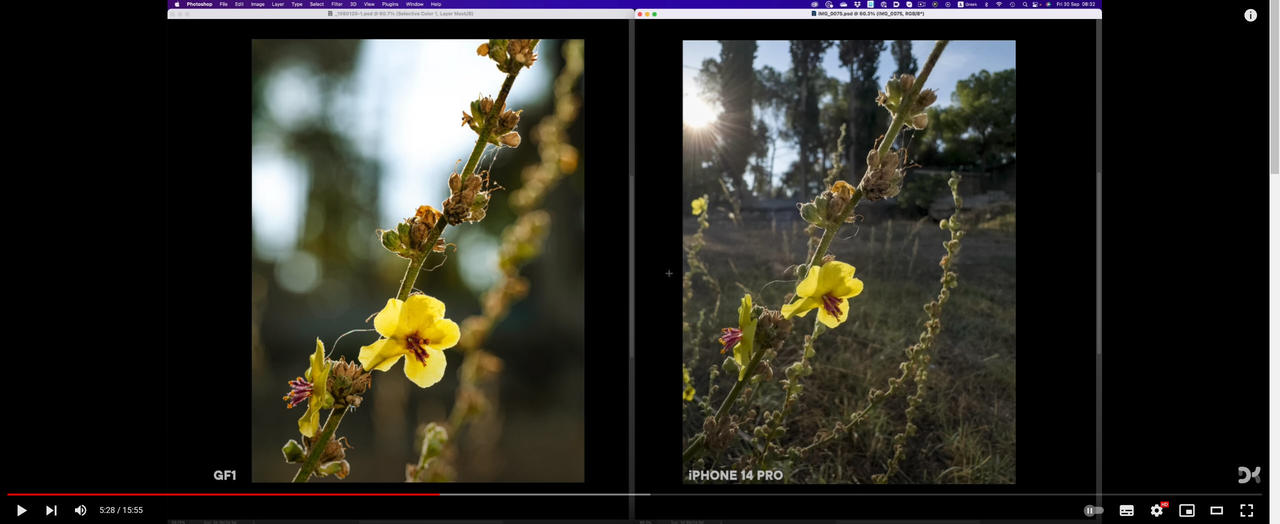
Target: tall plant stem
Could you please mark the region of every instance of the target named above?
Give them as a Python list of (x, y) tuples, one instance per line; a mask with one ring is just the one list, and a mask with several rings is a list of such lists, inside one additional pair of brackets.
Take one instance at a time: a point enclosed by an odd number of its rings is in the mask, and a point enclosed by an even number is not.
[(402, 281), (398, 292), (396, 298), (401, 301), (406, 301), (413, 288), (419, 273), (427, 257), (432, 251), (432, 249), (436, 244), (446, 225), (446, 221), (442, 217), (429, 232), (427, 237), (421, 247), (422, 251), (410, 258), (410, 262)]
[[(887, 154), (910, 115), (908, 110), (915, 102), (949, 40), (941, 40), (936, 42), (935, 46), (911, 88), (903, 97), (898, 113), (894, 117), (877, 151), (880, 156)], [(809, 269), (814, 267), (825, 255), (839, 227), (850, 215), (863, 196), (862, 191), (855, 191), (852, 199), (836, 222), (835, 227), (825, 229), (819, 247), (815, 251), (808, 264)]]
[[(757, 349), (746, 367), (746, 372), (742, 375), (743, 379), (735, 382), (728, 395), (722, 403), (715, 416), (717, 424), (722, 423), (726, 414), (732, 407), (742, 392), (745, 384), (753, 375), (755, 370), (767, 349), (762, 347)], [(683, 454), (683, 461), (686, 462), (700, 454), (706, 444), (704, 436), (698, 436), (688, 447)]]
[(294, 483), (306, 482), (314, 472), (325, 447), (332, 437), (345, 414), (348, 408), (344, 406), (332, 410), (315, 441), (309, 447), (309, 452), (303, 464), (293, 479)]
[(496, 101), (485, 118), (484, 123), (481, 127), (478, 138), (469, 158), (461, 174), (461, 178), (464, 183), (472, 175), (485, 148), (488, 143), (487, 138), (492, 129), (492, 124), (496, 119), (504, 106), (511, 88), (518, 73), (518, 72), (509, 73), (504, 81)]
[[(506, 100), (520, 70), (518, 65), (512, 72), (508, 73), (500, 90), (498, 97), (489, 112), (485, 117), (484, 123), (481, 127), (478, 138), (470, 157), (461, 174), (461, 178), (464, 183), (472, 175), (485, 148), (488, 136), (492, 130), (492, 125), (505, 106)], [(529, 48), (535, 49), (540, 40), (535, 39)]]
[(908, 110), (915, 102), (925, 83), (942, 52), (950, 40), (940, 40), (935, 43), (935, 46), (916, 79), (912, 87), (903, 97), (898, 112), (894, 117), (886, 134), (878, 149), (878, 154), (882, 157), (888, 153), (894, 141), (906, 123), (907, 119), (911, 117)]
[[(488, 138), (492, 131), (493, 124), (497, 119), (504, 107), (509, 94), (520, 69), (516, 68), (513, 72), (508, 73), (500, 89), (497, 99), (484, 119), (484, 123), (479, 131), (476, 142), (460, 176), (462, 182), (466, 182), (475, 170), (488, 142)], [(447, 224), (443, 220), (439, 220), (429, 232), (425, 242), (419, 247), (424, 251), (410, 259), (410, 263), (402, 280), (400, 288), (397, 294), (397, 298), (402, 301), (406, 300), (412, 291), (418, 275), (427, 257), (431, 252)], [(538, 40), (534, 40), (531, 47), (536, 47)]]
[[(814, 252), (807, 267), (810, 268), (816, 267), (828, 250), (832, 241), (836, 235), (840, 224), (844, 223), (860, 201), (863, 195), (863, 192), (855, 189), (851, 199), (839, 217), (834, 227), (824, 229), (824, 233), (822, 238), (818, 247)], [(801, 279), (805, 276), (801, 274)]]

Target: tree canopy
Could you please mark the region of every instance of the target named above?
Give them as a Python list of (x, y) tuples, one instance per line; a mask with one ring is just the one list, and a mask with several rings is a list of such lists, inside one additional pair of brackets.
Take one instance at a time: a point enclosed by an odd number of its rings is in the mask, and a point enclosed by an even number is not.
[[(877, 76), (885, 50), (894, 61), (894, 74), (917, 73), (919, 66), (909, 40), (849, 40), (831, 41), (805, 40), (788, 42), (789, 67), (784, 70), (755, 62), (758, 47), (756, 41), (721, 41), (720, 57), (705, 59), (698, 72), (703, 96), (719, 105), (720, 114), (711, 130), (685, 130), (685, 187), (687, 194), (732, 195), (739, 203), (755, 198), (785, 198), (808, 199), (823, 189), (822, 178), (835, 163), (841, 127), (846, 126), (842, 178), (856, 184), (865, 168), (865, 154), (888, 125), (888, 114), (874, 102), (885, 80)], [(924, 131), (903, 133), (895, 148), (908, 147), (911, 160), (933, 169), (987, 172), (1011, 163), (1016, 156), (1016, 69), (991, 72), (984, 69), (956, 82), (950, 106), (929, 109), (929, 125)], [(937, 188), (909, 181), (900, 200), (903, 205), (923, 206)], [(821, 64), (832, 47), (847, 77), (832, 76)], [(776, 165), (779, 147), (795, 150), (795, 160), (787, 165)]]

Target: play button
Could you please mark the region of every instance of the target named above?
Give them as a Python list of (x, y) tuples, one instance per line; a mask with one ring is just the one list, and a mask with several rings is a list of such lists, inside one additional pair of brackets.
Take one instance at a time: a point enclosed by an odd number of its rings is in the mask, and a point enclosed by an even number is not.
[(17, 516), (21, 516), (23, 514), (27, 511), (26, 509), (19, 505), (17, 505)]

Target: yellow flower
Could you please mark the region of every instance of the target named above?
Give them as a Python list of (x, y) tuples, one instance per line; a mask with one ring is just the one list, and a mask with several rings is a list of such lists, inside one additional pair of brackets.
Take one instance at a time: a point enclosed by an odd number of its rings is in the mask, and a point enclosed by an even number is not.
[(687, 367), (683, 367), (683, 380), (684, 384), (683, 399), (686, 402), (693, 400), (696, 393), (691, 380)]
[(691, 202), (692, 210), (692, 214), (696, 216), (702, 214), (706, 210), (707, 202), (707, 198), (708, 197), (705, 196), (695, 199)]
[(744, 294), (739, 307), (739, 329), (728, 328), (722, 331), (723, 335), (719, 339), (726, 350), (732, 348), (734, 360), (738, 363), (739, 381), (744, 379), (748, 364), (753, 355), (754, 347), (754, 336), (758, 319), (753, 313), (752, 299), (750, 294)]
[(831, 261), (819, 267), (811, 267), (806, 278), (799, 283), (796, 289), (797, 301), (782, 306), (781, 311), (785, 318), (796, 316), (804, 317), (810, 310), (819, 309), (818, 320), (830, 328), (834, 328), (845, 321), (848, 315), (848, 298), (859, 295), (864, 288), (861, 280), (853, 277), (855, 269), (852, 265), (837, 261)]
[(385, 338), (361, 348), (359, 359), (365, 370), (387, 371), (403, 356), (408, 355), (404, 368), (406, 376), (420, 387), (428, 387), (438, 382), (443, 376), (446, 366), (446, 361), (443, 350), (452, 347), (459, 341), (460, 333), (458, 324), (444, 317), (445, 305), (440, 300), (423, 294), (409, 296), (407, 301), (389, 299), (386, 305), (374, 319), (375, 330)]
[(316, 350), (310, 359), (311, 364), (304, 376), (288, 382), (292, 390), (284, 396), (284, 400), (290, 401), (286, 407), (291, 408), (305, 400), (309, 403), (307, 411), (298, 421), (300, 432), (307, 437), (314, 437), (316, 431), (319, 427), (319, 416), (322, 409), (332, 407), (334, 400), (327, 390), (327, 384), (331, 363), (326, 360), (323, 342), (317, 337), (316, 344)]

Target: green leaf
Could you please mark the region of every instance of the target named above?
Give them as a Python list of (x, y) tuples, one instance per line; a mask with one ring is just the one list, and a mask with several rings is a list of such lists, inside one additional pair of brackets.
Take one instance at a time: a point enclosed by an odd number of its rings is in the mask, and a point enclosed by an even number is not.
[(295, 440), (290, 439), (282, 449), (286, 463), (294, 463), (301, 462), (304, 458), (304, 450), (300, 444)]
[(383, 231), (381, 239), (384, 248), (394, 253), (398, 253), (401, 248), (401, 240), (399, 234), (395, 231)]

